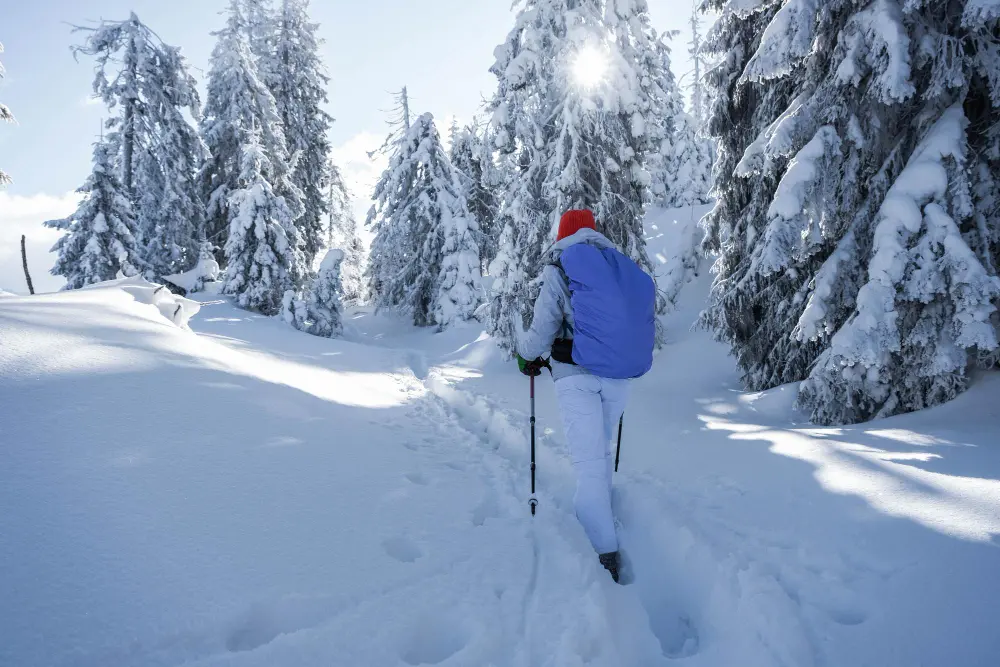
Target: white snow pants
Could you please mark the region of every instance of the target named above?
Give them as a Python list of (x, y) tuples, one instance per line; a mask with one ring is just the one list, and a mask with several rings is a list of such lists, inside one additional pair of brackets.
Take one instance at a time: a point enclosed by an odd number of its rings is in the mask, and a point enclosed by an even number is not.
[(611, 494), (614, 460), (611, 450), (611, 440), (617, 433), (617, 426), (625, 408), (629, 396), (630, 382), (582, 374), (574, 375), (558, 380), (555, 385), (573, 465), (577, 475), (577, 488), (574, 501), (576, 514), (597, 553), (602, 554), (617, 551), (618, 545), (611, 505)]

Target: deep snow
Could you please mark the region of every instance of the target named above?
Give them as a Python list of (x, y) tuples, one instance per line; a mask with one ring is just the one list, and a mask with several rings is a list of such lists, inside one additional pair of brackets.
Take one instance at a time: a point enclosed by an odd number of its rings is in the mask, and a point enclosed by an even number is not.
[[(344, 340), (317, 339), (203, 294), (200, 312), (131, 280), (66, 294), (0, 298), (0, 665), (281, 665), (393, 666), (404, 665), (655, 665), (833, 667), (992, 666), (1000, 660), (1000, 538), (999, 374), (986, 374), (958, 401), (923, 413), (850, 428), (810, 428), (792, 408), (794, 388), (744, 394), (726, 349), (689, 328), (705, 299), (710, 279), (706, 265), (668, 321), (668, 342), (650, 376), (638, 382), (628, 411), (616, 502), (623, 544), (637, 576), (634, 585), (617, 588), (601, 570), (572, 512), (573, 482), (549, 380), (539, 382), (539, 515), (528, 514), (527, 383), (473, 325), (436, 335), (363, 310), (350, 313)], [(654, 257), (667, 264), (699, 212), (659, 211), (648, 220)]]

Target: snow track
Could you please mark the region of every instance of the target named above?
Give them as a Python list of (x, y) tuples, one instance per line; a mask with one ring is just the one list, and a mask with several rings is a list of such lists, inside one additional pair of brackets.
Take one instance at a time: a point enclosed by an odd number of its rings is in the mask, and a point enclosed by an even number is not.
[[(701, 523), (689, 515), (690, 525), (676, 522), (683, 515), (663, 485), (652, 478), (621, 475), (616, 479), (616, 505), (623, 548), (627, 553), (637, 581), (630, 587), (615, 587), (597, 564), (591, 548), (581, 536), (572, 513), (572, 472), (561, 436), (548, 432), (541, 435), (539, 444), (540, 506), (533, 529), (555, 534), (544, 542), (547, 558), (591, 571), (602, 594), (587, 600), (609, 644), (584, 646), (578, 657), (588, 663), (603, 655), (612, 664), (711, 664), (775, 665), (806, 667), (816, 664), (812, 645), (798, 618), (800, 612), (791, 596), (763, 568), (714, 548), (697, 527)], [(518, 508), (527, 521), (528, 437), (527, 414), (498, 407), (489, 397), (461, 391), (432, 369), (425, 384), (453, 418), (497, 456), (484, 455), (483, 466), (499, 486), (498, 492), (514, 492), (507, 505)], [(581, 607), (577, 602), (565, 605), (567, 614), (578, 614)], [(700, 626), (710, 629), (701, 637)]]
[[(632, 588), (615, 587), (598, 564), (590, 545), (586, 543), (572, 513), (572, 472), (562, 439), (544, 431), (539, 438), (540, 477), (544, 476), (545, 482), (540, 488), (539, 515), (531, 519), (533, 532), (551, 531), (563, 539), (545, 539), (546, 557), (556, 562), (567, 562), (589, 573), (585, 580), (588, 588), (600, 590), (602, 594), (589, 598), (593, 620), (610, 642), (602, 646), (596, 641), (581, 647), (579, 658), (588, 663), (603, 655), (612, 664), (655, 665), (665, 663), (665, 659), (691, 658), (698, 653), (698, 637), (690, 618), (678, 604), (669, 585), (671, 577), (658, 575), (663, 559), (656, 546), (630, 540), (628, 530), (622, 530), (623, 545), (627, 548), (638, 578), (638, 584)], [(466, 430), (478, 436), (484, 445), (496, 452), (497, 457), (484, 457), (484, 464), (505, 491), (514, 490), (513, 506), (520, 500), (522, 516), (527, 516), (528, 431), (516, 424), (527, 424), (527, 414), (499, 408), (485, 396), (471, 394), (455, 388), (438, 374), (431, 372), (426, 384), (432, 394), (438, 397), (445, 408)], [(577, 615), (581, 607), (574, 603), (566, 605), (566, 614)], [(529, 618), (531, 606), (526, 604), (525, 617)]]

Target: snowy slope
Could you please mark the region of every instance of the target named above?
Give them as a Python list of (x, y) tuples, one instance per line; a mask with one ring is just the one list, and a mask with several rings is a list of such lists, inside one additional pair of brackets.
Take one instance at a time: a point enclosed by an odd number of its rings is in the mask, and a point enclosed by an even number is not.
[[(1000, 456), (993, 437), (1000, 425), (1000, 375), (987, 375), (961, 400), (924, 413), (846, 429), (811, 429), (791, 410), (792, 389), (752, 395), (741, 392), (727, 351), (690, 327), (708, 291), (706, 266), (668, 322), (668, 342), (650, 376), (638, 382), (628, 413), (616, 500), (624, 545), (636, 571), (636, 584), (617, 588), (600, 569), (572, 512), (572, 481), (550, 381), (540, 381), (539, 515), (528, 515), (527, 383), (475, 327), (435, 334), (360, 310), (350, 316), (345, 341), (314, 338), (207, 296), (186, 330), (142, 286), (117, 284), (71, 293), (0, 300), (0, 665), (453, 665), (602, 665), (973, 667), (997, 664), (1000, 602)], [(652, 253), (667, 265), (696, 216), (692, 211), (659, 211), (649, 218)]]

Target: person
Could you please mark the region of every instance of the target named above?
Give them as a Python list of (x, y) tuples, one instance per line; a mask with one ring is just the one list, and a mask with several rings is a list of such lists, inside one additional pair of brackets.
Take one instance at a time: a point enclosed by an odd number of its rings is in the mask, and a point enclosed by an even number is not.
[[(629, 398), (630, 380), (650, 370), (655, 333), (655, 286), (651, 278), (620, 252), (608, 238), (598, 232), (594, 215), (590, 210), (571, 210), (561, 217), (556, 242), (547, 252), (540, 293), (535, 303), (532, 325), (528, 331), (518, 330), (518, 365), (524, 375), (539, 375), (543, 367), (551, 368), (566, 437), (577, 479), (574, 505), (577, 516), (605, 568), (618, 583), (621, 563), (611, 500), (614, 461), (610, 445)], [(589, 338), (574, 336), (577, 323)], [(542, 358), (551, 353), (551, 364)]]

